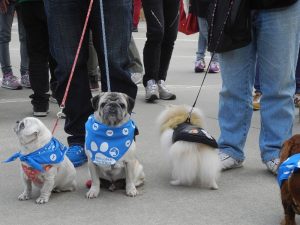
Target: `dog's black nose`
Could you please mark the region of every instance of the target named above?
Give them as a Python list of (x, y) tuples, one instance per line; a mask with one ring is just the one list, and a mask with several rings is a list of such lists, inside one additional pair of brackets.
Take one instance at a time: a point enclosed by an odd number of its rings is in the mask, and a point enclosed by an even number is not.
[(19, 120), (15, 122), (18, 124), (21, 122)]

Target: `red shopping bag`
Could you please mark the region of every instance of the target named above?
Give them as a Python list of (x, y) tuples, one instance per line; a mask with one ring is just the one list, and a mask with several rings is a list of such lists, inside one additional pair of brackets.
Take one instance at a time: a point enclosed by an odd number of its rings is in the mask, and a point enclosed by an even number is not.
[(180, 3), (180, 15), (179, 26), (178, 30), (183, 33), (187, 35), (193, 34), (198, 32), (199, 30), (198, 25), (197, 16), (194, 15), (190, 13), (189, 13), (187, 17), (184, 10), (183, 1), (181, 0)]

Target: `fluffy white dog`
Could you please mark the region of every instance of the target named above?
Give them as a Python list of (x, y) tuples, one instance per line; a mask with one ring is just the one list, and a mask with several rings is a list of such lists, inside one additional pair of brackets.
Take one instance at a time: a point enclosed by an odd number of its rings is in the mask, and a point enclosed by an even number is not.
[(31, 117), (25, 117), (22, 121), (18, 121), (14, 129), (21, 145), (21, 150), (4, 162), (10, 162), (20, 157), (22, 168), (21, 170), (25, 188), (22, 194), (17, 198), (20, 200), (27, 200), (31, 198), (32, 184), (40, 188), (40, 196), (36, 199), (36, 203), (41, 204), (48, 202), (52, 191), (58, 192), (63, 191), (72, 191), (76, 189), (76, 170), (71, 162), (65, 154), (67, 148), (55, 139), (47, 127), (38, 119)]
[[(172, 170), (172, 179), (170, 183), (173, 185), (189, 185), (196, 184), (213, 189), (218, 189), (217, 180), (219, 176), (221, 166), (215, 140), (203, 129), (204, 123), (204, 118), (200, 110), (196, 108), (193, 109), (190, 119), (190, 124), (192, 125), (192, 129), (185, 128), (180, 131), (175, 130), (186, 121), (191, 110), (191, 106), (181, 105), (171, 105), (166, 108), (159, 116), (157, 120), (160, 129), (161, 139), (160, 137), (162, 151), (167, 151), (167, 157), (170, 162)], [(193, 134), (197, 134), (200, 132), (204, 138), (204, 143), (195, 142), (190, 139), (198, 139), (197, 135), (194, 137)], [(182, 135), (181, 131), (185, 131), (186, 132)]]

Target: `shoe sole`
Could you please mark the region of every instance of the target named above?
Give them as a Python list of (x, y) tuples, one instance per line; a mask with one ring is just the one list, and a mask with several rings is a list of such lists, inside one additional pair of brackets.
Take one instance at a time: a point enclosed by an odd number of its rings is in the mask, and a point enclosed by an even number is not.
[(1, 87), (12, 90), (18, 90), (22, 89), (22, 86), (16, 87), (12, 87), (4, 85), (1, 85)]
[(176, 98), (176, 96), (174, 95), (168, 98), (164, 98), (160, 97), (160, 99), (165, 100), (175, 100)]
[(200, 73), (204, 72), (204, 69), (199, 69), (195, 68), (194, 72), (195, 70), (195, 73)]
[(217, 71), (213, 71), (209, 70), (208, 73), (220, 73), (220, 70)]
[(33, 112), (33, 116), (38, 117), (45, 117), (50, 113), (48, 112)]
[(154, 95), (152, 95), (148, 98), (146, 98), (147, 103), (148, 102), (152, 102), (159, 99), (158, 96)]
[(31, 85), (29, 85), (29, 86), (21, 83), (21, 85), (22, 87), (31, 89)]

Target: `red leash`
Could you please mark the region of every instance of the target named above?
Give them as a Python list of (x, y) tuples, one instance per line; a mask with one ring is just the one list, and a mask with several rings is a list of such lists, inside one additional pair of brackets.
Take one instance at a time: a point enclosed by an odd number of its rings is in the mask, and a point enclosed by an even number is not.
[(63, 99), (60, 105), (60, 112), (57, 113), (57, 118), (52, 131), (52, 133), (53, 135), (57, 127), (59, 119), (62, 117), (63, 113), (63, 109), (65, 108), (65, 104), (68, 94), (70, 87), (71, 81), (72, 81), (75, 69), (78, 59), (79, 55), (82, 45), (83, 40), (85, 35), (87, 26), (91, 11), (93, 3), (94, 0), (90, 0), (89, 8), (88, 9), (87, 14), (84, 25), (80, 40), (77, 50), (76, 54), (72, 67), (69, 78), (64, 95)]

